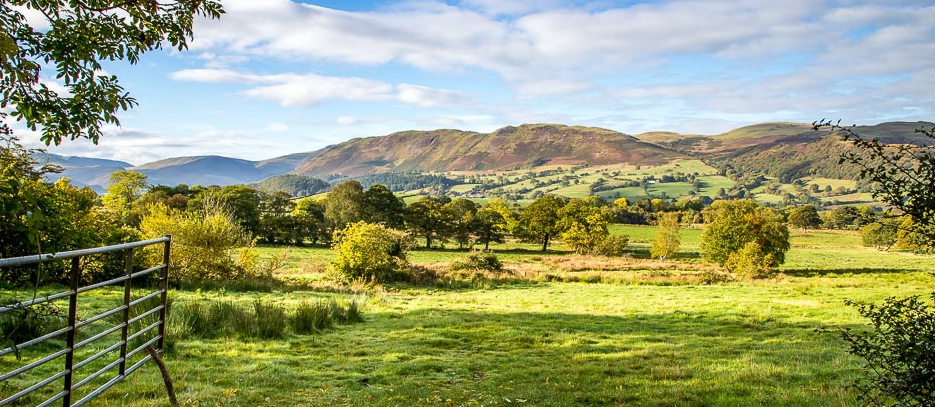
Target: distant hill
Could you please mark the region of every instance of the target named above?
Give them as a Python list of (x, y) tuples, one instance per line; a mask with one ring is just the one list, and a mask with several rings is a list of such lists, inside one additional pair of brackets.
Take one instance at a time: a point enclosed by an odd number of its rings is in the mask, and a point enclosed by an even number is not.
[(299, 174), (322, 177), (331, 174), (350, 176), (390, 172), (477, 171), (499, 171), (527, 167), (531, 168), (546, 165), (569, 165), (584, 164), (599, 165), (621, 163), (648, 165), (665, 163), (685, 156), (679, 153), (619, 132), (600, 128), (546, 124), (537, 124), (503, 128), (488, 134), (455, 130), (413, 131), (394, 133), (386, 136), (357, 139), (326, 148), (320, 153), (302, 162), (294, 171)]
[(325, 191), (331, 187), (330, 184), (320, 179), (304, 176), (292, 174), (284, 174), (271, 177), (255, 183), (250, 184), (250, 186), (262, 191), (269, 193), (280, 192), (285, 192), (295, 197), (301, 197), (310, 196)]
[(74, 186), (87, 186), (102, 194), (105, 190), (109, 176), (112, 172), (132, 167), (132, 164), (120, 161), (72, 156), (64, 156), (47, 153), (43, 153), (35, 156), (36, 160), (43, 164), (47, 163), (61, 166), (65, 170), (61, 173), (55, 174), (47, 174), (47, 177), (52, 181), (62, 178), (69, 178)]
[[(102, 193), (113, 171), (124, 169), (142, 172), (148, 176), (151, 184), (225, 185), (254, 184), (263, 189), (284, 190), (293, 194), (311, 193), (325, 186), (323, 180), (334, 181), (356, 179), (364, 183), (392, 184), (397, 191), (427, 188), (449, 188), (453, 182), (463, 182), (458, 190), (471, 191), (470, 174), (507, 172), (514, 170), (536, 170), (543, 174), (560, 166), (612, 166), (623, 165), (651, 167), (688, 159), (698, 160), (723, 171), (742, 176), (764, 175), (786, 182), (801, 178), (823, 178), (856, 180), (856, 168), (836, 163), (840, 154), (851, 146), (839, 134), (812, 131), (812, 125), (800, 123), (761, 123), (710, 136), (664, 132), (648, 132), (633, 136), (602, 128), (545, 124), (529, 124), (505, 127), (490, 133), (446, 129), (427, 131), (404, 131), (383, 136), (354, 139), (312, 152), (296, 153), (260, 161), (252, 161), (216, 156), (182, 157), (167, 159), (134, 167), (125, 162), (48, 154), (41, 156), (40, 161), (62, 165), (66, 172), (55, 177), (68, 176), (77, 185), (87, 185)], [(935, 127), (930, 122), (891, 122), (870, 126), (859, 126), (853, 129), (866, 138), (878, 138), (887, 143), (931, 144), (932, 140), (916, 133), (915, 129)], [(518, 189), (549, 191), (572, 181), (546, 177), (535, 182), (553, 185), (549, 187), (528, 185)], [(447, 172), (467, 173), (459, 181), (445, 176)], [(587, 190), (596, 178), (579, 187), (574, 184), (563, 188)], [(618, 187), (614, 182), (608, 181), (599, 188)], [(726, 187), (732, 181), (719, 179), (711, 182), (725, 182)]]
[(129, 170), (140, 172), (148, 175), (150, 184), (176, 185), (182, 183), (190, 185), (218, 185), (245, 184), (255, 182), (265, 178), (269, 175), (258, 169), (255, 162), (246, 160), (217, 156), (197, 156), (166, 159), (130, 168)]
[[(694, 155), (716, 167), (723, 168), (728, 166), (738, 173), (748, 173), (761, 174), (777, 178), (784, 182), (806, 177), (815, 177), (856, 180), (859, 174), (858, 167), (846, 163), (838, 164), (840, 155), (853, 147), (841, 137), (842, 132), (813, 131), (811, 125), (780, 123), (768, 123), (742, 128), (712, 138), (720, 143), (709, 149)], [(893, 122), (872, 126), (856, 126), (853, 131), (866, 139), (877, 138), (888, 144), (931, 144), (932, 140), (914, 131), (921, 127), (932, 128), (935, 124), (923, 122)]]

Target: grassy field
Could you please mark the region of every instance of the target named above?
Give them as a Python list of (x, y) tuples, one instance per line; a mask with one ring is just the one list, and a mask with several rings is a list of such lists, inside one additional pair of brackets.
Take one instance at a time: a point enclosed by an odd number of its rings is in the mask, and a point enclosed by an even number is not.
[[(178, 341), (166, 358), (183, 405), (238, 406), (330, 405), (349, 406), (856, 406), (847, 384), (861, 372), (861, 362), (847, 354), (843, 343), (835, 334), (815, 333), (815, 328), (860, 327), (865, 323), (844, 300), (879, 301), (888, 296), (919, 294), (935, 291), (932, 257), (882, 252), (858, 246), (859, 237), (850, 232), (794, 232), (781, 276), (769, 281), (741, 281), (706, 286), (689, 277), (713, 268), (698, 259), (700, 229), (682, 229), (681, 260), (660, 262), (644, 256), (656, 232), (651, 226), (614, 225), (612, 233), (629, 235), (631, 255), (618, 260), (575, 256), (558, 243), (543, 255), (534, 244), (511, 242), (493, 248), (516, 277), (464, 285), (379, 285), (366, 292), (365, 321), (315, 335), (289, 334), (284, 340), (228, 339)], [(158, 371), (149, 365), (93, 403), (102, 406), (168, 406)], [(262, 299), (291, 307), (302, 300), (353, 295), (301, 290), (286, 290), (267, 293), (173, 291), (176, 305), (218, 299), (246, 304)], [(321, 281), (333, 254), (325, 248), (259, 248), (265, 257), (288, 249), (287, 266), (277, 273), (284, 278)], [(413, 251), (410, 261), (437, 270), (466, 254), (457, 250)]]

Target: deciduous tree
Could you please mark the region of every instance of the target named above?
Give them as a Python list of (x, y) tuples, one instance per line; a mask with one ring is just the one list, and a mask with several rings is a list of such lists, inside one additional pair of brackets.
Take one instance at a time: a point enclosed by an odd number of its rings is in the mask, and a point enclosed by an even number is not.
[[(64, 139), (88, 138), (96, 144), (100, 137), (102, 124), (119, 124), (117, 113), (138, 104), (119, 83), (116, 76), (104, 73), (101, 61), (125, 60), (135, 65), (145, 52), (167, 46), (183, 51), (192, 35), (192, 26), (197, 17), (219, 18), (223, 11), (220, 3), (212, 0), (137, 1), (110, 0), (82, 1), (50, 0), (46, 1), (1, 0), (0, 5), (0, 108), (13, 108), (11, 115), (34, 131), (41, 126), (41, 139), (47, 144), (58, 144)], [(53, 85), (39, 80), (43, 77), (53, 77), (66, 91), (56, 91)], [(25, 10), (36, 10), (35, 17), (25, 18)]]
[(657, 224), (657, 233), (650, 250), (650, 255), (655, 258), (675, 258), (680, 244), (680, 236), (679, 232), (680, 228), (679, 217), (679, 213), (673, 212), (671, 213), (666, 213), (659, 217)]
[[(784, 254), (789, 248), (789, 233), (780, 216), (771, 209), (759, 207), (753, 200), (724, 200), (716, 201), (704, 212), (707, 222), (701, 236), (701, 247), (703, 258), (721, 265), (747, 264), (742, 262), (729, 262), (731, 256), (738, 256), (741, 250), (745, 249), (744, 255), (761, 254), (771, 270), (784, 262)], [(751, 242), (756, 243), (755, 247), (746, 245)], [(742, 274), (743, 270), (730, 270)]]
[(520, 216), (519, 221), (520, 232), (524, 239), (541, 243), (543, 252), (547, 251), (551, 239), (561, 233), (561, 228), (559, 211), (565, 206), (565, 202), (562, 198), (551, 195), (547, 195), (534, 201), (525, 208)]

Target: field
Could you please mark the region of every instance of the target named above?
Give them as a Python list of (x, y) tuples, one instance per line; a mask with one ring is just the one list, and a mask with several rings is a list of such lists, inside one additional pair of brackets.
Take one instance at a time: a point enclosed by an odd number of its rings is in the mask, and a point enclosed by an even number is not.
[[(859, 237), (847, 232), (794, 233), (782, 274), (774, 280), (701, 284), (696, 277), (713, 268), (698, 259), (700, 229), (683, 229), (681, 259), (663, 262), (645, 258), (656, 231), (650, 226), (615, 226), (612, 233), (629, 235), (631, 256), (620, 260), (571, 255), (559, 244), (543, 255), (532, 245), (513, 242), (493, 248), (515, 276), (460, 284), (394, 285), (372, 287), (364, 293), (346, 294), (294, 289), (265, 293), (173, 291), (176, 304), (214, 299), (250, 304), (260, 298), (289, 306), (306, 299), (365, 295), (365, 321), (315, 335), (289, 334), (285, 340), (229, 339), (178, 341), (166, 358), (183, 405), (436, 406), (855, 406), (854, 394), (845, 387), (861, 372), (861, 362), (846, 353), (845, 345), (836, 334), (815, 332), (817, 328), (862, 328), (865, 323), (844, 300), (879, 301), (891, 295), (923, 294), (935, 290), (934, 258), (858, 247)], [(168, 404), (157, 369), (149, 365), (94, 403), (103, 406), (162, 406)], [(288, 265), (278, 272), (281, 277), (310, 287), (325, 280), (322, 273), (332, 255), (330, 249), (263, 247), (260, 252), (267, 257), (288, 249)], [(456, 250), (414, 251), (410, 261), (438, 270), (466, 254)]]

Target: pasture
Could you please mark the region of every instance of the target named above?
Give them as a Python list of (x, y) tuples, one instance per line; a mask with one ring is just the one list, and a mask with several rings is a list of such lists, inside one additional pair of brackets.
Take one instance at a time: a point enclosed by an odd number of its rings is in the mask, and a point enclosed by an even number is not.
[[(263, 257), (287, 250), (286, 265), (275, 273), (290, 284), (272, 292), (174, 291), (175, 304), (221, 299), (247, 305), (259, 299), (279, 303), (288, 309), (301, 301), (328, 297), (365, 298), (364, 322), (312, 335), (289, 334), (281, 340), (227, 338), (177, 340), (166, 358), (182, 405), (229, 406), (515, 406), (855, 406), (854, 394), (845, 387), (861, 370), (861, 362), (849, 354), (836, 334), (815, 332), (819, 328), (862, 328), (865, 323), (844, 300), (879, 301), (889, 296), (923, 294), (935, 290), (934, 258), (898, 252), (888, 253), (858, 246), (859, 236), (849, 232), (795, 232), (780, 276), (772, 280), (703, 284), (698, 277), (716, 268), (700, 261), (698, 250), (700, 229), (682, 229), (681, 259), (661, 261), (646, 258), (656, 231), (651, 226), (617, 226), (612, 233), (630, 236), (630, 257), (609, 259), (573, 255), (558, 243), (546, 253), (537, 252), (537, 245), (512, 242), (491, 247), (513, 274), (465, 283), (365, 285), (352, 292), (328, 289), (327, 263), (334, 255), (326, 248), (260, 247)], [(168, 404), (157, 368), (150, 365), (94, 402), (101, 406), (162, 406)], [(439, 271), (466, 253), (448, 249), (412, 251), (410, 262)]]

